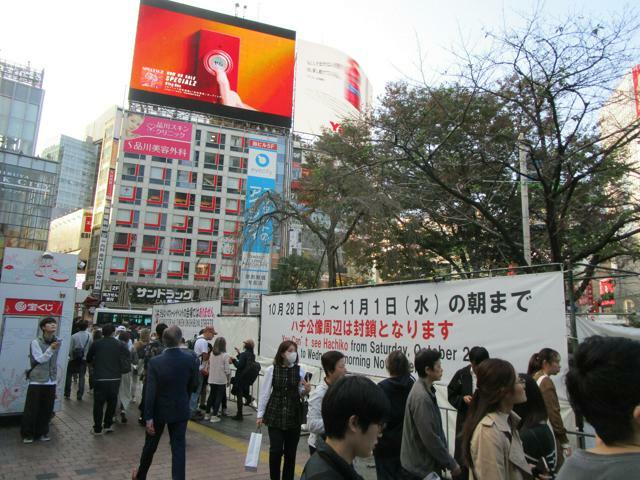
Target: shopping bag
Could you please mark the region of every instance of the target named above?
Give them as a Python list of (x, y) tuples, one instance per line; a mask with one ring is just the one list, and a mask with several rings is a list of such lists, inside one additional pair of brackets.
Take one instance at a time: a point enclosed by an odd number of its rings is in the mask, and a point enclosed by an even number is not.
[(246, 471), (257, 471), (258, 462), (259, 462), (261, 444), (262, 438), (262, 434), (258, 432), (252, 432), (250, 438), (244, 466)]

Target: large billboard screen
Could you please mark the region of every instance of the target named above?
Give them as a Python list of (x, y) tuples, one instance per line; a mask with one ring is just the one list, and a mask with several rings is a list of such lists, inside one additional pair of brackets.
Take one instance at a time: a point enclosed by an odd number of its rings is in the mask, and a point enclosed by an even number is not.
[(130, 84), (129, 100), (138, 101), (286, 127), (291, 127), (296, 32), (164, 0), (141, 0)]
[(319, 135), (325, 129), (336, 132), (344, 120), (357, 117), (368, 110), (372, 102), (372, 87), (358, 62), (337, 49), (305, 41), (297, 41), (295, 104), (294, 130)]

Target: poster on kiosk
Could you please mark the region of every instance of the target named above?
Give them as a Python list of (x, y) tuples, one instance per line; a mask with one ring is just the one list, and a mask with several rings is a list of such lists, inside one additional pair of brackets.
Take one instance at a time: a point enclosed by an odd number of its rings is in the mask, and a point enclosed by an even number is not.
[(63, 392), (75, 303), (75, 278), (78, 260), (76, 255), (53, 253), (15, 248), (5, 248), (0, 278), (0, 415), (14, 415), (23, 413), (28, 384), (25, 373), (30, 367), (29, 351), (31, 342), (40, 334), (39, 322), (43, 317), (52, 316), (57, 320), (57, 328), (56, 337), (63, 340), (57, 362), (57, 381), (55, 411), (59, 410)]

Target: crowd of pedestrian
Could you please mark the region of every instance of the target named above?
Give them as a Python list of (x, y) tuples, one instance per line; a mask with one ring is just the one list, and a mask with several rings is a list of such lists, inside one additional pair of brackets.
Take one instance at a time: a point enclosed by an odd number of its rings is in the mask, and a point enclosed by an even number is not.
[[(377, 384), (361, 375), (348, 375), (345, 354), (336, 350), (323, 353), (321, 360), (324, 377), (311, 392), (310, 375), (302, 368), (296, 342), (282, 341), (271, 364), (264, 372), (257, 405), (256, 427), (267, 426), (269, 441), (269, 475), (271, 480), (293, 480), (302, 423), (306, 423), (310, 433), (308, 441), (310, 456), (300, 480), (361, 479), (353, 465), (354, 458), (373, 456), (378, 479), (429, 480), (448, 475), (457, 480), (573, 479), (577, 478), (608, 479), (633, 478), (640, 465), (640, 342), (622, 338), (593, 336), (582, 342), (575, 352), (565, 379), (571, 407), (596, 429), (596, 445), (594, 449), (572, 451), (560, 413), (560, 405), (552, 377), (560, 372), (560, 353), (546, 347), (531, 356), (527, 372), (519, 374), (508, 360), (493, 358), (483, 346), (469, 350), (470, 364), (456, 372), (447, 386), (447, 399), (457, 412), (454, 454), (450, 454), (435, 386), (444, 376), (440, 351), (425, 348), (415, 353), (412, 376), (410, 360), (400, 349), (388, 353), (385, 366), (390, 376)], [(89, 372), (89, 388), (93, 390), (93, 436), (114, 432), (113, 421), (127, 422), (126, 411), (140, 390), (139, 421), (145, 428), (145, 441), (138, 467), (131, 478), (145, 479), (162, 433), (168, 428), (172, 453), (172, 478), (185, 479), (186, 427), (189, 419), (218, 423), (226, 412), (227, 387), (237, 398), (236, 420), (243, 420), (243, 405), (252, 403), (251, 387), (260, 372), (253, 340), (247, 339), (234, 357), (227, 352), (227, 341), (211, 327), (204, 328), (188, 348), (179, 327), (159, 324), (154, 332), (103, 325), (99, 332), (88, 333), (86, 322), (78, 322), (69, 347), (69, 364), (64, 391), (70, 400), (72, 384), (77, 374), (77, 401), (85, 395), (85, 372)], [(48, 316), (39, 323), (41, 333), (30, 345), (31, 369), (26, 372), (29, 383), (22, 425), (23, 442), (47, 441), (55, 394), (57, 357), (61, 342), (56, 336), (56, 320)], [(232, 379), (231, 364), (237, 368)]]

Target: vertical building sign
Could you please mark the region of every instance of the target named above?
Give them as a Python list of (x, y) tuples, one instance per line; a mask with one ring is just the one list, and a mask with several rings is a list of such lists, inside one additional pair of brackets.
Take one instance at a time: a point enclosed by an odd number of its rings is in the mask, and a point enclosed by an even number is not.
[(277, 142), (254, 139), (249, 139), (249, 155), (247, 175), (247, 188), (245, 228), (245, 237), (243, 245), (240, 284), (240, 296), (245, 298), (258, 296), (269, 291), (270, 251), (273, 234), (273, 226), (271, 221), (254, 223), (268, 213), (271, 206), (268, 202), (262, 203), (258, 209), (254, 208), (266, 192), (275, 190), (278, 153), (278, 146)]

